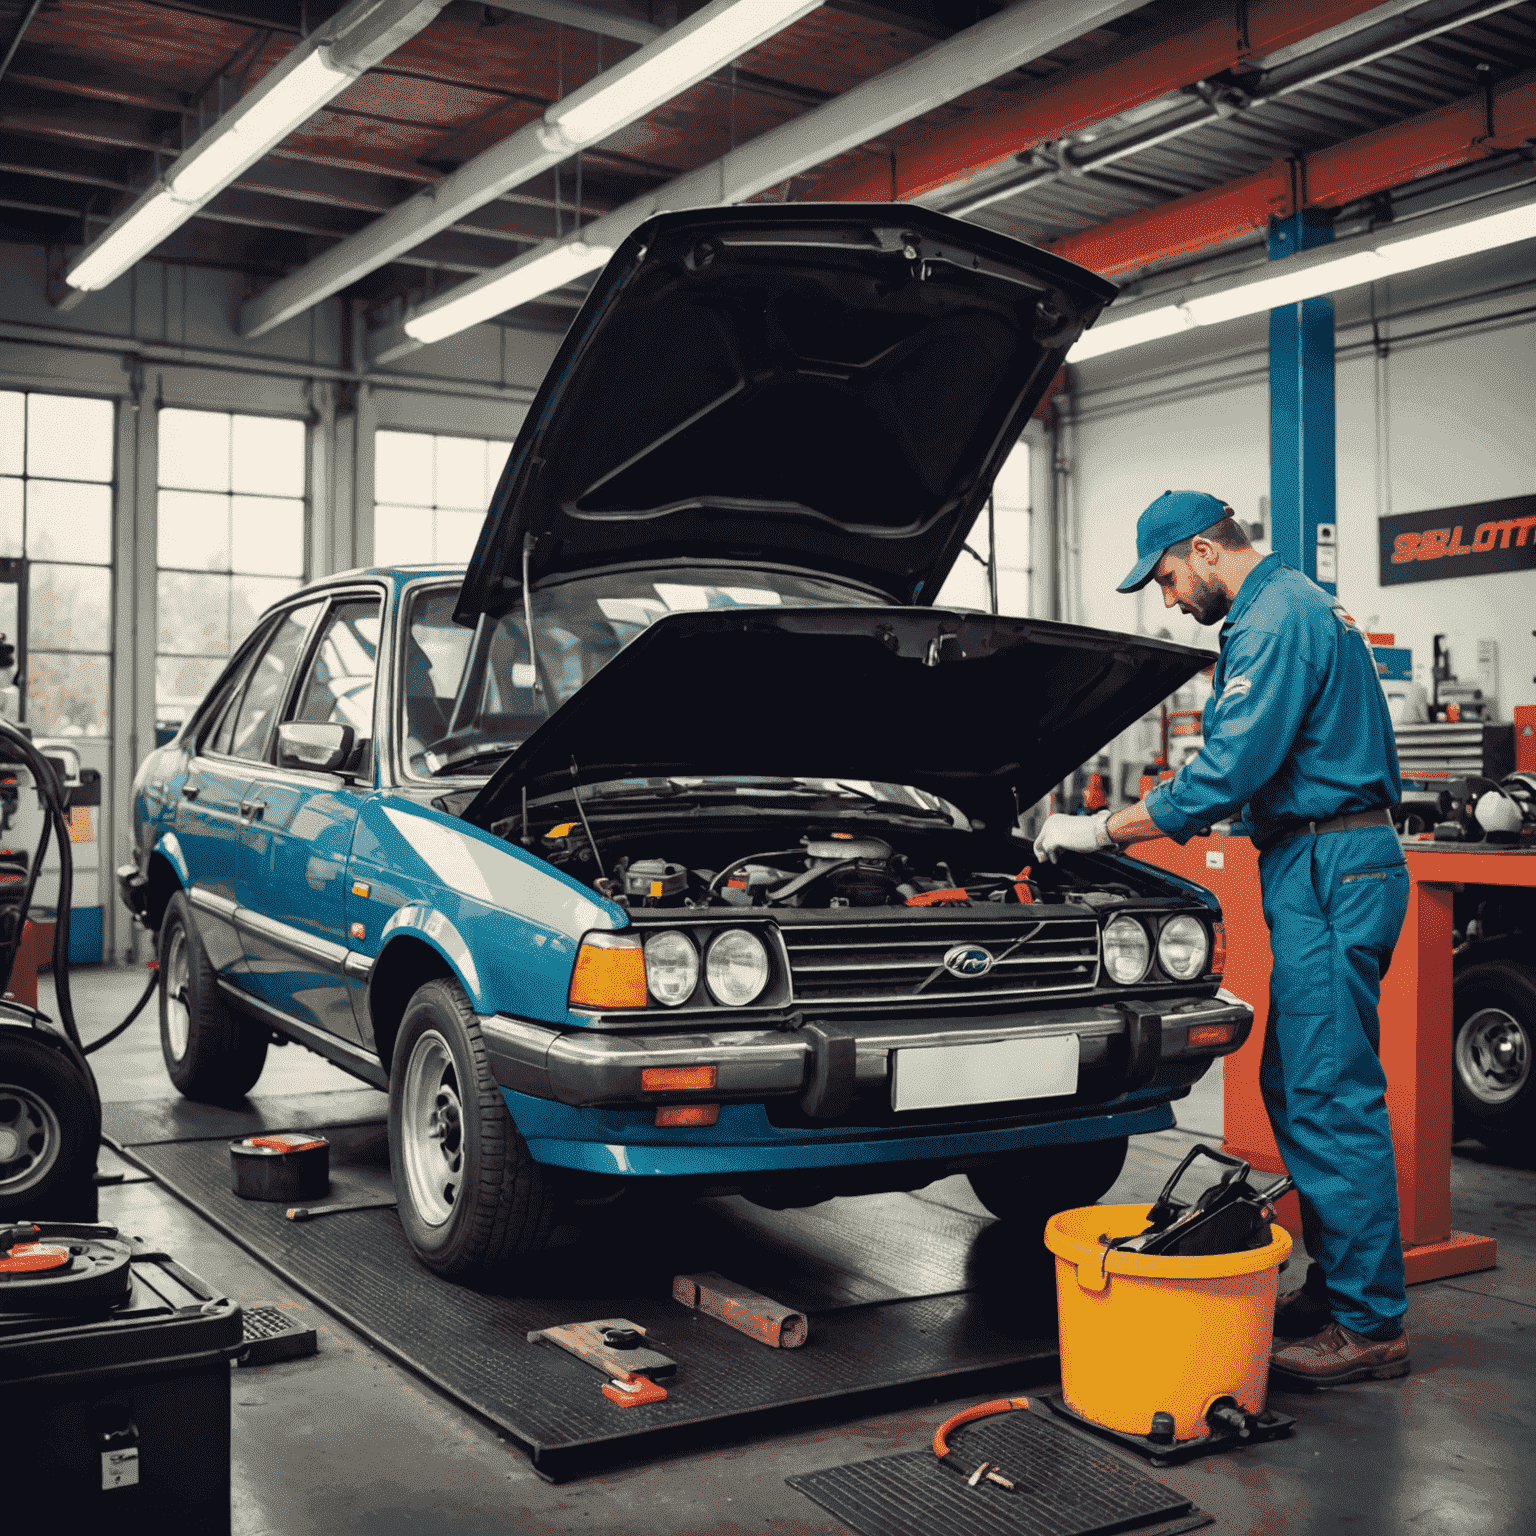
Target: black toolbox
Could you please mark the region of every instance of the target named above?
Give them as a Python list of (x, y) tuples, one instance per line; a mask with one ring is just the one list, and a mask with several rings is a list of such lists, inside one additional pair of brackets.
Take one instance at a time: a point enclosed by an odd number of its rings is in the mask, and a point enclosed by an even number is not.
[(3, 1505), (7, 1525), (25, 1514), (104, 1518), (103, 1530), (173, 1530), (177, 1536), (222, 1536), (230, 1530), (230, 1362), (242, 1349), (242, 1310), (165, 1254), (133, 1245), (130, 1296), (109, 1310), (70, 1314), (0, 1313), (0, 1461), (5, 1467)]

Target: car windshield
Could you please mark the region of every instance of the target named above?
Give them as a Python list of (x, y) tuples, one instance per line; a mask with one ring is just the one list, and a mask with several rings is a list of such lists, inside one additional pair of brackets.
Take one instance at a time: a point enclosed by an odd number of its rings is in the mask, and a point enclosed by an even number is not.
[(485, 775), (634, 637), (660, 617), (675, 612), (726, 608), (879, 605), (884, 600), (862, 589), (794, 573), (722, 567), (665, 571), (613, 572), (561, 582), (532, 593), (535, 658), (530, 657), (521, 605), (498, 621), (485, 620), (473, 631), (453, 623), (457, 587), (431, 587), (417, 593), (411, 602), (400, 662), (403, 763), (415, 778)]

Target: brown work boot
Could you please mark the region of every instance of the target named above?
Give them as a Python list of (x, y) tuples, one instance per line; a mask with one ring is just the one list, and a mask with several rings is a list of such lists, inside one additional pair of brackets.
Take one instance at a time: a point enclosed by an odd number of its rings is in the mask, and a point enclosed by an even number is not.
[(1272, 1370), (1300, 1385), (1329, 1386), (1363, 1380), (1379, 1380), (1406, 1376), (1410, 1370), (1409, 1338), (1406, 1330), (1393, 1340), (1375, 1341), (1354, 1332), (1333, 1321), (1316, 1334), (1273, 1350), (1270, 1361)]

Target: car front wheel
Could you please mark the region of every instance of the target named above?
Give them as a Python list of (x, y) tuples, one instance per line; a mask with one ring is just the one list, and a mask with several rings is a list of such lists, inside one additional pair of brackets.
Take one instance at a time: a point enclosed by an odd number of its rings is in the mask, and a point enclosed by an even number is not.
[(228, 1103), (242, 1098), (262, 1075), (271, 1031), (238, 1015), (220, 997), (215, 970), (199, 938), (189, 899), (179, 891), (171, 897), (160, 931), (159, 976), (159, 1011), (162, 1054), (172, 1082), (184, 1096), (197, 1101)]
[(1523, 1157), (1536, 1153), (1536, 969), (1508, 961), (1490, 961), (1468, 967), (1454, 980), (1453, 1093), (1457, 1125), (1503, 1155)]
[(1021, 1149), (989, 1168), (968, 1175), (973, 1191), (984, 1206), (1002, 1221), (1043, 1233), (1046, 1222), (1058, 1212), (1096, 1203), (1117, 1181), (1127, 1154), (1128, 1138), (1123, 1136), (1098, 1141)]
[(417, 1257), (438, 1274), (462, 1280), (490, 1279), (504, 1272), (512, 1260), (545, 1246), (554, 1224), (555, 1203), (549, 1178), (532, 1158), (492, 1077), (474, 1010), (457, 982), (439, 979), (420, 987), (408, 1005), (394, 1046), (390, 1083), (389, 1134), (391, 1164), (401, 1223)]

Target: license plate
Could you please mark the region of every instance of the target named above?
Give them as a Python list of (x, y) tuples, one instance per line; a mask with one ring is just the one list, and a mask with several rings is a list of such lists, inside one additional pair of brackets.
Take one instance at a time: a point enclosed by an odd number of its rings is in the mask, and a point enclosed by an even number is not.
[(897, 1111), (971, 1105), (1072, 1095), (1077, 1090), (1080, 1051), (1078, 1035), (1035, 1038), (895, 1050), (892, 1082), (892, 1108)]

